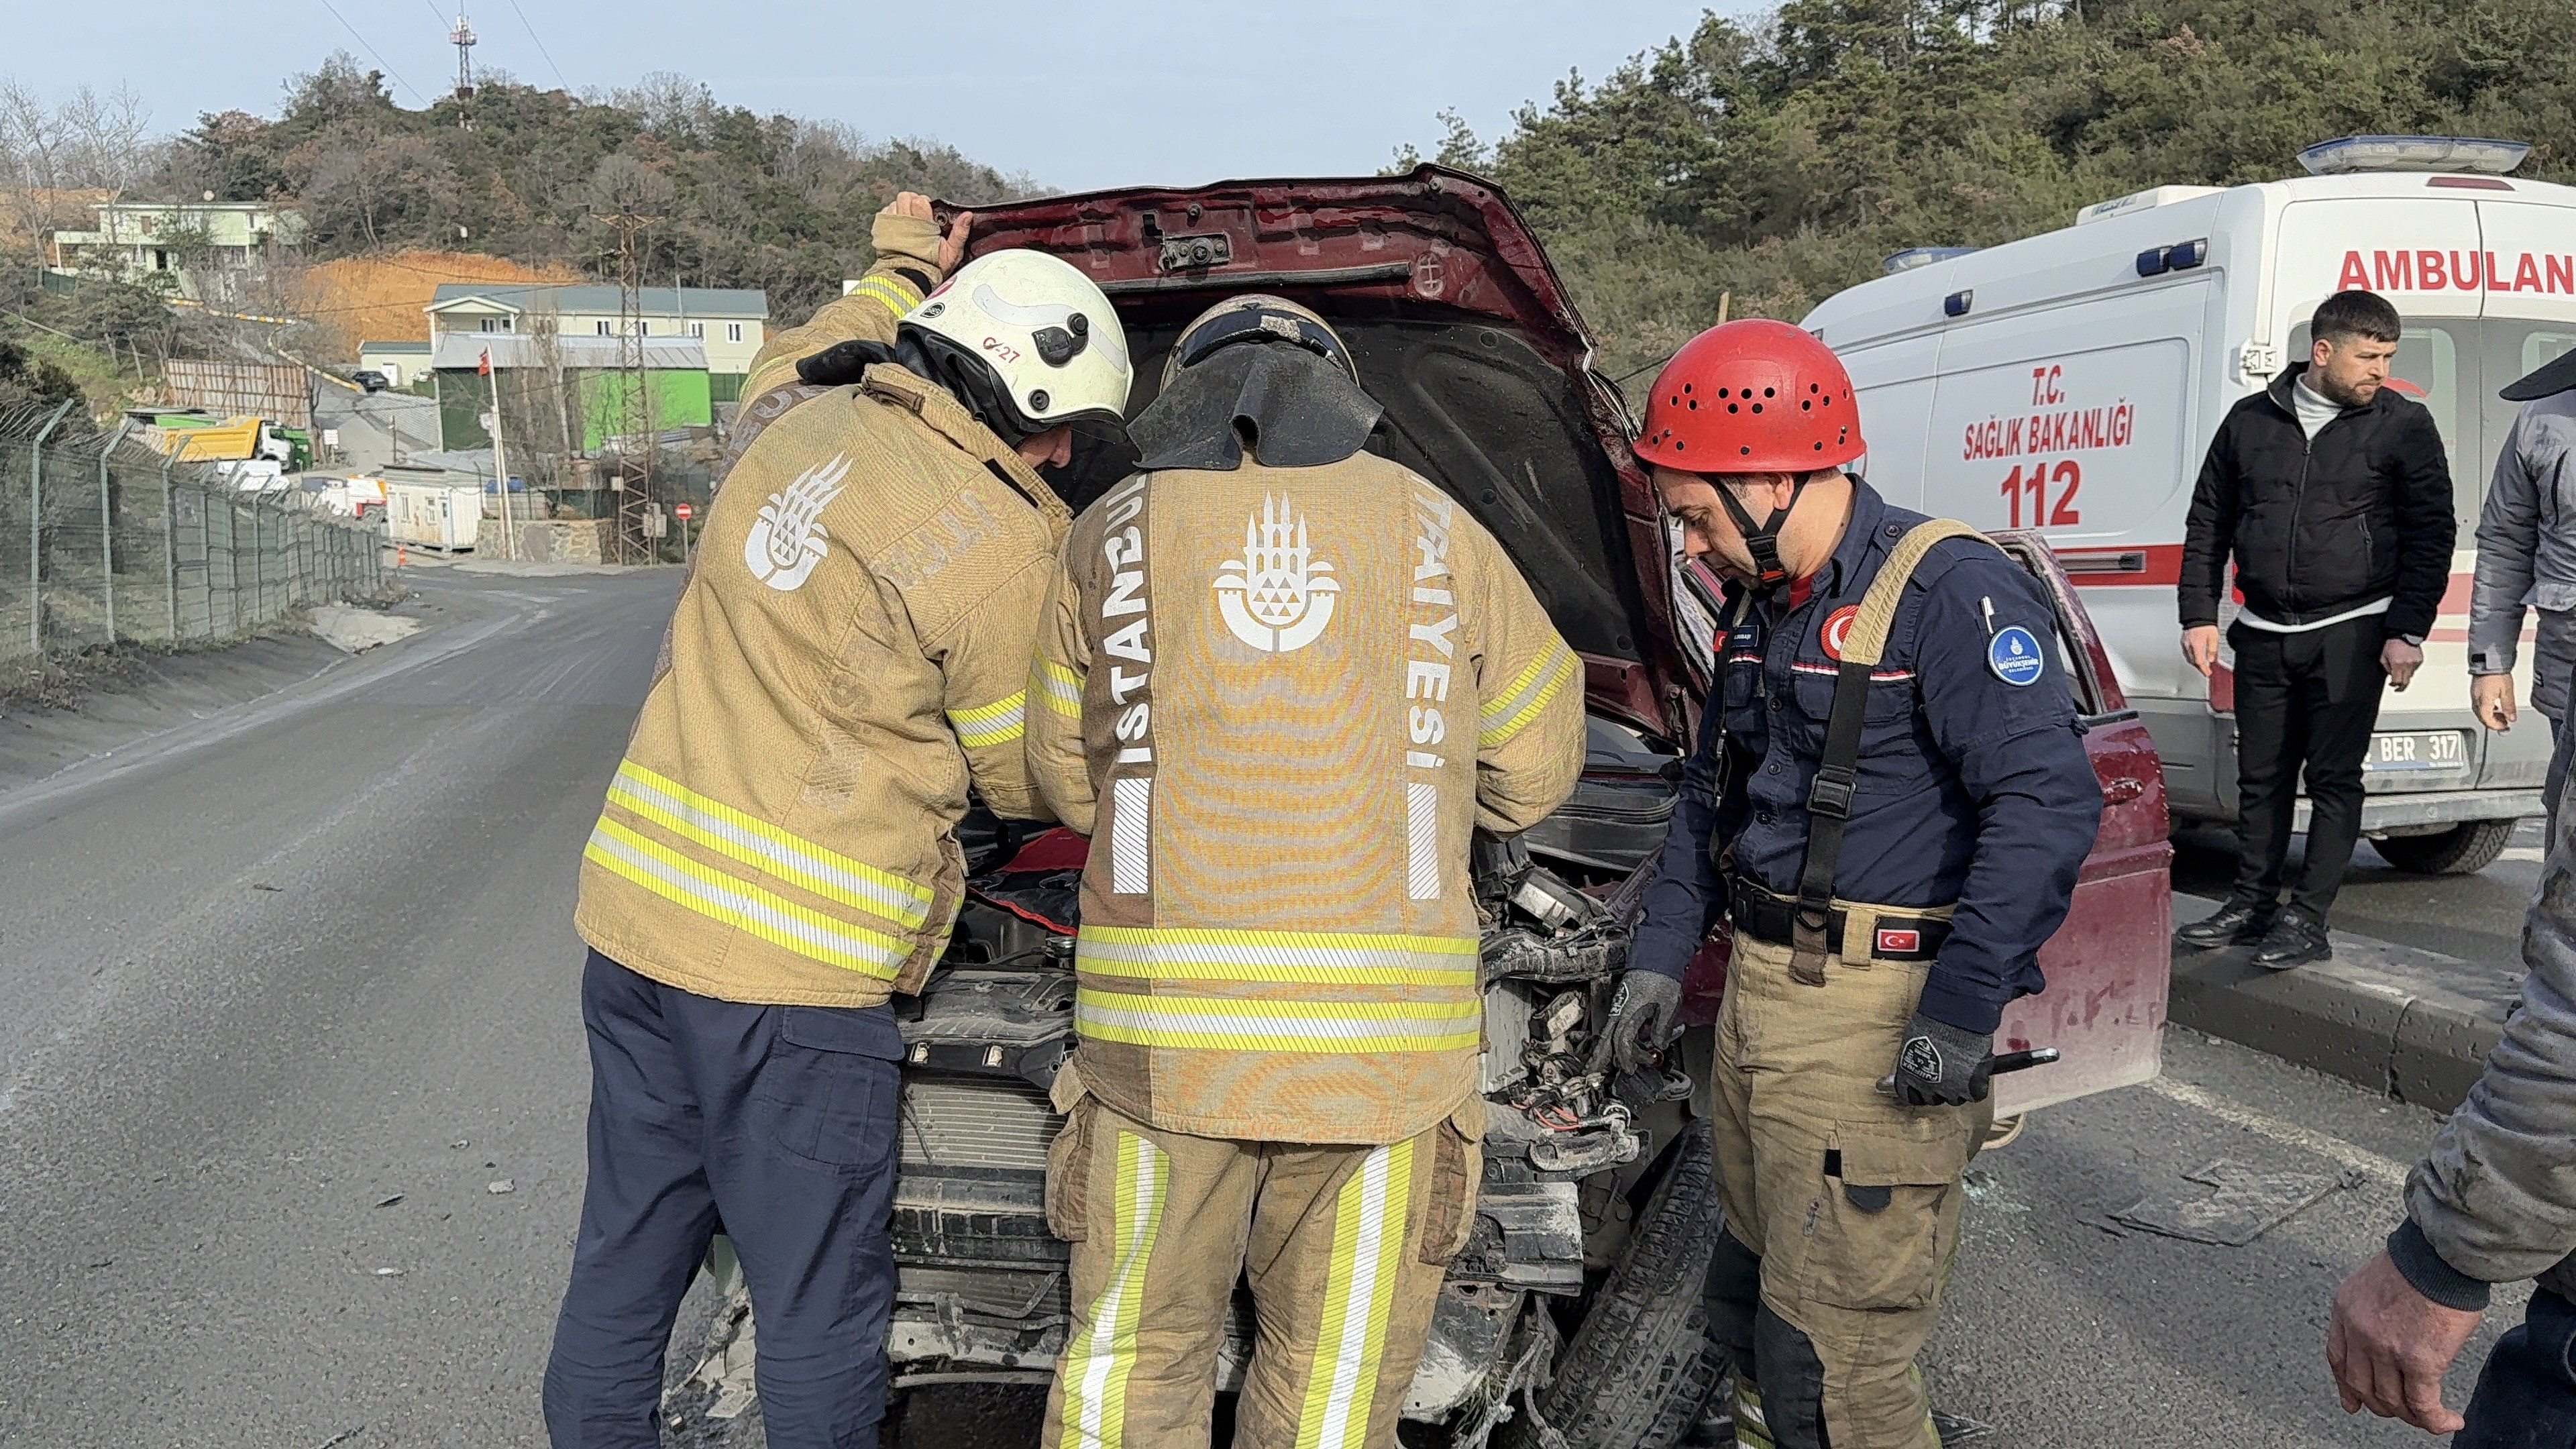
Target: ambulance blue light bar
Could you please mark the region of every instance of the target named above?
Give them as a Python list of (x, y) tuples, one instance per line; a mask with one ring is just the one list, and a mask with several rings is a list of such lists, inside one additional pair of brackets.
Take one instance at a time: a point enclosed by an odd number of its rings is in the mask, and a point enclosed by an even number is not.
[(1974, 247), (1956, 246), (1924, 246), (1910, 248), (1893, 253), (1883, 259), (1883, 272), (1891, 275), (1970, 254), (1980, 249)]
[(2208, 239), (2199, 238), (2165, 247), (2154, 248), (2138, 253), (2135, 262), (2136, 272), (2142, 278), (2157, 276), (2170, 271), (2187, 270), (2201, 266), (2208, 256)]
[(2459, 172), (2500, 175), (2513, 171), (2533, 148), (2527, 143), (2495, 139), (2440, 136), (2367, 135), (2342, 137), (2312, 145), (2298, 153), (2298, 160), (2313, 175), (2334, 175), (2370, 172)]

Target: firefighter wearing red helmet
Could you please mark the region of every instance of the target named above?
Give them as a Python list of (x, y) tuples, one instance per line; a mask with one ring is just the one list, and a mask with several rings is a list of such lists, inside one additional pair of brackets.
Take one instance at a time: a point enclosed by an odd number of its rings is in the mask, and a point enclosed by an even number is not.
[(1989, 1131), (1993, 1033), (2008, 1002), (2043, 986), (2035, 955), (2060, 922), (2099, 823), (2100, 799), (2055, 650), (2054, 610), (2031, 576), (1967, 526), (1898, 508), (1848, 469), (1866, 452), (1852, 383), (1834, 354), (1806, 332), (1774, 321), (1741, 321), (1706, 331), (1679, 351), (1655, 381), (1637, 444), (1687, 554), (1726, 582), (1712, 697), (1604, 1036), (1604, 1051), (1622, 1073), (1642, 1070), (1672, 1034), (1683, 969), (1724, 910), (1735, 930), (1712, 1083), (1717, 1172), (1724, 1221), (1706, 1285), (1711, 1333), (1734, 1360), (1739, 1442), (1762, 1449), (1938, 1449), (1915, 1356), (1930, 1333), (1958, 1233), (1962, 1173)]

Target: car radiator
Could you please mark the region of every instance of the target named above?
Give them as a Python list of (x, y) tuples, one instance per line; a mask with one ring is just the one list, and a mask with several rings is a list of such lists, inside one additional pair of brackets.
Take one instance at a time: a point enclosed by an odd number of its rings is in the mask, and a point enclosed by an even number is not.
[(1033, 1085), (1003, 1077), (937, 1073), (915, 1070), (907, 1075), (903, 1096), (901, 1161), (904, 1165), (997, 1169), (1044, 1173), (1049, 1146), (1064, 1119), (1054, 1111), (1045, 1093)]

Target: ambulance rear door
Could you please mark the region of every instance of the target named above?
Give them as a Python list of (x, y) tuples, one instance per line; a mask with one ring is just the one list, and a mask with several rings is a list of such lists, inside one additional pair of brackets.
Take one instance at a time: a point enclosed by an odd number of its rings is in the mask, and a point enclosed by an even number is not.
[[(2526, 344), (2547, 349), (2550, 337), (2576, 329), (2497, 324), (2493, 314), (2546, 307), (2549, 229), (2556, 224), (2561, 255), (2576, 250), (2566, 237), (2564, 207), (2495, 205), (2486, 198), (2515, 184), (2492, 176), (2393, 175), (2368, 178), (2375, 195), (2294, 199), (2281, 211), (2273, 301), (2287, 361), (2304, 360), (2313, 341), (2307, 319), (2324, 297), (2344, 288), (2366, 288), (2387, 297), (2400, 313), (2403, 330), (2390, 384), (2430, 410), (2448, 455), (2456, 536), (2447, 586), (2417, 680), (2405, 691), (2386, 692), (2367, 768), (2366, 829), (2464, 820), (2519, 814), (2545, 773), (2549, 744), (2545, 727), (2493, 735), (2477, 726), (2469, 709), (2466, 630), (2474, 577), (2476, 523), (2513, 408), (2494, 399)], [(2526, 644), (2517, 668), (2517, 696), (2529, 700), (2531, 652)], [(2513, 290), (2526, 261), (2539, 295)], [(2477, 789), (2518, 792), (2513, 798), (2470, 796)], [(2561, 302), (2576, 301), (2576, 276), (2571, 276)]]
[(2202, 389), (2193, 386), (2219, 293), (2219, 272), (2203, 269), (2088, 296), (1952, 326), (1945, 337), (1926, 455), (1927, 509), (1992, 530), (2034, 530), (2046, 539), (2083, 595), (2118, 683), (2155, 733), (2177, 801), (2189, 804), (2209, 790), (2210, 730), (2200, 677), (2187, 673), (2176, 645), (2175, 601), (2182, 529), (2205, 427), (2194, 415)]

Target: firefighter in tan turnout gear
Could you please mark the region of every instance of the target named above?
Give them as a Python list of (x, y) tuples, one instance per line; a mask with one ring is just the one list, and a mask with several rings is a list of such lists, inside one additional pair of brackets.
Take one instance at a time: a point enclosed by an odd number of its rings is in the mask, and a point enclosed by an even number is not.
[(1272, 297), (1240, 297), (1208, 312), (1181, 333), (1158, 399), (1131, 424), (1144, 469), (1103, 496), (1077, 523), (1030, 683), (1030, 770), (1056, 816), (1093, 839), (1081, 895), (1075, 1054), (1055, 1090), (1069, 1117), (1050, 1160), (1049, 1218), (1072, 1246), (1074, 1321), (1044, 1428), (1048, 1446), (1205, 1446), (1231, 1291), (1247, 1271), (1259, 1319), (1234, 1442), (1268, 1449), (1390, 1446), (1447, 1262), (1469, 1234), (1481, 1161), (1479, 929), (1467, 871), (1471, 831), (1519, 832), (1569, 794), (1583, 762), (1582, 668), (1492, 537), (1434, 483), (1360, 449), (1378, 417), (1339, 338), (1312, 313)]
[(875, 272), (824, 353), (808, 357), (717, 496), (657, 674), (584, 856), (576, 925), (589, 946), (583, 1002), (594, 1068), (588, 1182), (573, 1271), (545, 1381), (546, 1420), (556, 1446), (657, 1446), (663, 1352), (679, 1302), (719, 1220), (736, 1245), (760, 1325), (757, 1368), (769, 1444), (790, 1449), (874, 1443), (888, 1384), (883, 1348), (896, 1277), (889, 1236), (902, 1042), (887, 997), (918, 991), (942, 951), (962, 896), (965, 865), (954, 833), (973, 785), (996, 813), (1038, 815), (1023, 746), (1024, 687), (1070, 514), (1036, 469), (1066, 462), (1073, 423), (1120, 418), (1132, 377), (1118, 320), (1101, 291), (1066, 262), (1031, 251), (999, 251), (974, 260), (925, 298)]

